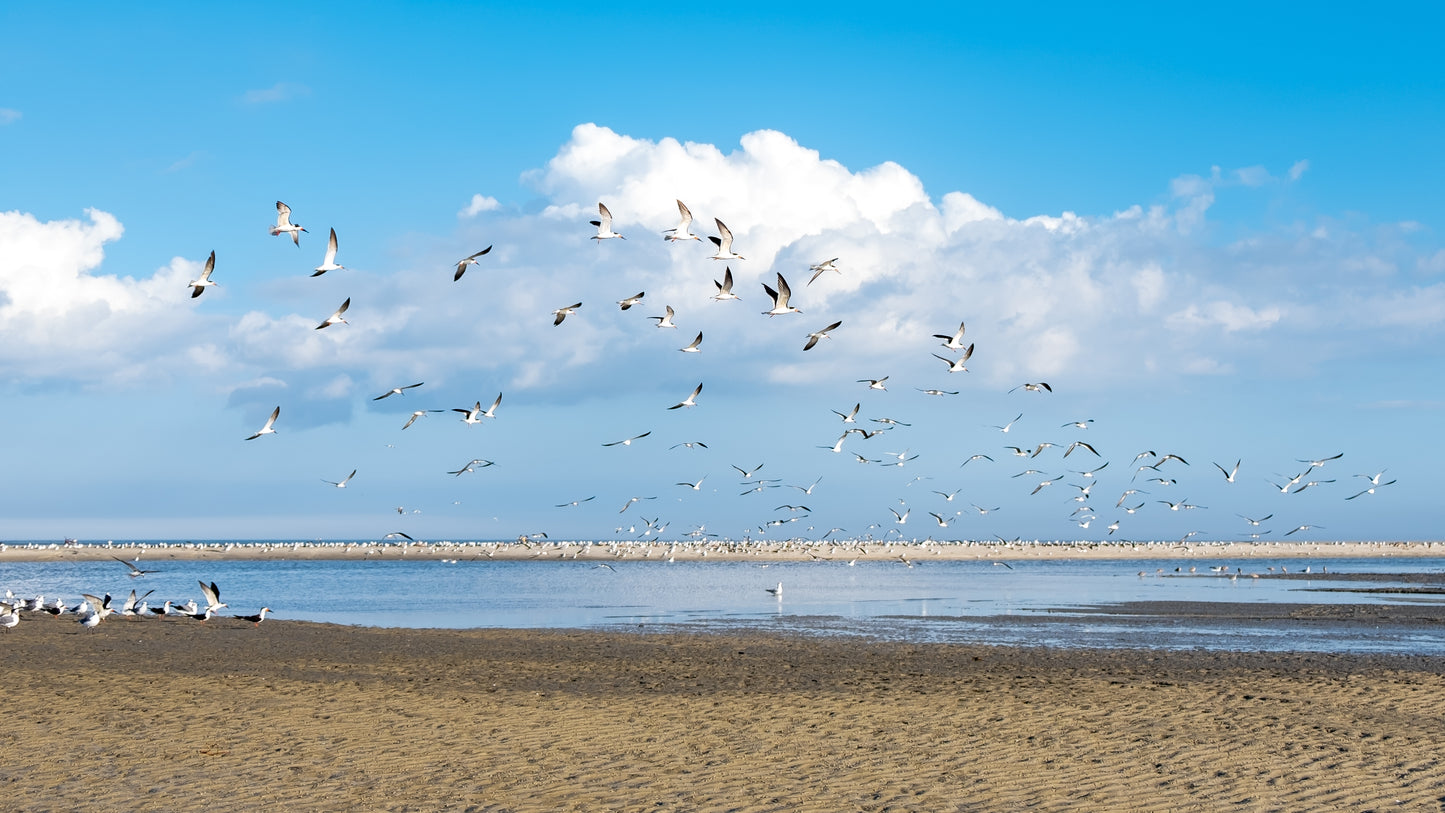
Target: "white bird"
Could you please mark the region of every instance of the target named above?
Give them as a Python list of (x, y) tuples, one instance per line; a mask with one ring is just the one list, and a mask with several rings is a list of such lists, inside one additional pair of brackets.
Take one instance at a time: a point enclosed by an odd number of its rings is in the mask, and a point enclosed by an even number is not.
[(886, 390), (884, 383), (888, 380), (889, 376), (885, 376), (879, 379), (863, 379), (857, 380), (857, 383), (867, 383), (869, 389), (880, 390)]
[(782, 582), (778, 582), (776, 587), (769, 588), (765, 588), (766, 592), (773, 595), (779, 599), (781, 599), (783, 594), (783, 587)]
[(911, 513), (911, 508), (906, 509), (904, 513), (900, 514), (895, 510), (889, 507), (890, 512), (894, 514), (896, 524), (906, 524), (908, 517)]
[(1024, 383), (1009, 390), (1008, 392), (1011, 393), (1021, 388), (1027, 391), (1034, 392), (1043, 391), (1052, 392), (1052, 388), (1047, 382), (1040, 382), (1036, 383)]
[(340, 482), (335, 481), (323, 480), (325, 482), (337, 488), (346, 488), (350, 480), (354, 477), (357, 472), (355, 469), (345, 478)]
[(1368, 488), (1351, 496), (1346, 498), (1347, 501), (1352, 500), (1358, 497), (1366, 495), (1373, 495), (1376, 491), (1376, 489), (1395, 484), (1397, 480), (1393, 479), (1382, 483), (1375, 484)]
[(632, 442), (646, 437), (650, 435), (650, 431), (648, 431), (636, 436), (617, 441), (602, 444), (602, 446), (607, 447), (618, 446), (616, 445), (630, 446)]
[(582, 306), (581, 301), (572, 305), (552, 311), (554, 318), (554, 326), (560, 325), (568, 315), (574, 315), (576, 310)]
[(1386, 470), (1382, 470), (1374, 475), (1358, 474), (1352, 475), (1355, 477), (1366, 479), (1373, 485), (1377, 486), (1381, 484), (1380, 482)]
[(625, 311), (642, 301), (645, 295), (645, 291), (623, 299), (617, 302), (621, 310)]
[(929, 512), (930, 516), (934, 517), (940, 527), (944, 527), (945, 528), (949, 526), (951, 520), (945, 520), (945, 518), (938, 514), (933, 512)]
[(812, 349), (821, 339), (827, 338), (831, 338), (830, 332), (840, 327), (843, 322), (837, 321), (819, 331), (807, 334), (807, 341), (803, 349), (805, 351)]
[(958, 395), (960, 391), (946, 391), (938, 389), (931, 389), (915, 388), (926, 395), (935, 396)]
[(335, 263), (338, 246), (337, 236), (334, 228), (331, 228), (329, 236), (327, 249), (324, 256), (323, 263), (314, 269), (314, 273), (310, 276), (315, 277), (322, 275), (329, 271), (342, 270), (346, 267)]
[(314, 329), (319, 330), (334, 324), (341, 323), (345, 323), (350, 324), (343, 317), (343, 315), (349, 307), (350, 303), (350, 298), (348, 297), (335, 312)]
[(675, 485), (685, 486), (695, 491), (700, 491), (701, 484), (706, 478), (704, 477), (695, 483), (685, 482), (679, 482)]
[(1242, 460), (1237, 460), (1237, 461), (1232, 470), (1226, 470), (1217, 463), (1213, 463), (1221, 472), (1225, 477), (1226, 482), (1230, 483), (1234, 483), (1238, 471)]
[(762, 468), (764, 464), (760, 464), (750, 471), (741, 468), (734, 465), (732, 467), (740, 473), (744, 480), (748, 480)]
[(1314, 460), (1298, 460), (1298, 462), (1306, 462), (1310, 464), (1310, 468), (1316, 468), (1323, 467), (1326, 462), (1339, 459), (1343, 457), (1343, 453), (1338, 453), (1338, 454), (1320, 459)]
[(855, 419), (861, 406), (861, 403), (856, 403), (854, 408), (847, 414), (834, 410), (830, 410), (841, 418), (843, 423), (856, 423)]
[(716, 246), (717, 252), (710, 258), (718, 260), (741, 260), (746, 258), (732, 252), (733, 235), (726, 225), (719, 219), (714, 219), (720, 233), (719, 237), (709, 236), (709, 240)]
[(475, 468), (479, 466), (483, 468), (494, 466), (496, 462), (482, 459), (472, 459), (459, 469), (460, 470), (445, 472), (458, 477), (462, 474), (475, 472)]
[(1237, 515), (1253, 526), (1258, 526), (1263, 522), (1273, 517), (1272, 513), (1256, 520), (1257, 519), (1250, 518), (1240, 514)]
[(692, 353), (696, 353), (700, 352), (700, 345), (703, 339), (703, 333), (700, 331), (692, 342), (688, 345), (678, 350), (681, 352)]
[(714, 281), (714, 284), (717, 288), (717, 293), (711, 298), (719, 301), (740, 299), (737, 295), (732, 292), (733, 282), (733, 277), (729, 267), (725, 267), (725, 272), (723, 282)]
[(227, 604), (220, 602), (220, 591), (214, 580), (208, 585), (203, 582), (198, 582), (202, 592), (207, 601), (206, 611), (210, 612), (214, 612), (229, 606)]
[(445, 410), (433, 409), (426, 409), (422, 410), (417, 410), (413, 412), (408, 420), (402, 428), (404, 430), (408, 428), (418, 419), (425, 416), (426, 414), (434, 412), (442, 412)]
[(661, 328), (677, 328), (676, 324), (672, 321), (675, 314), (674, 309), (669, 304), (665, 308), (665, 315), (648, 317), (657, 321), (656, 327)]
[(973, 353), (975, 346), (971, 344), (967, 347), (962, 356), (955, 360), (951, 360), (943, 356), (936, 354), (931, 354), (936, 358), (940, 359), (950, 366), (948, 372), (952, 373), (969, 371), (965, 365)]
[(137, 567), (134, 563), (123, 560), (117, 557), (112, 556), (112, 558), (124, 565), (129, 571), (128, 575), (132, 578), (137, 578), (144, 575), (152, 574), (158, 572), (153, 570), (143, 570)]
[(372, 399), (375, 401), (379, 401), (394, 395), (404, 395), (404, 391), (410, 389), (422, 386), (424, 382), (419, 382), (415, 384), (392, 388), (381, 395)]
[(964, 349), (962, 339), (965, 333), (965, 323), (961, 322), (957, 331), (952, 336), (944, 334), (933, 334), (934, 338), (944, 339), (943, 346), (951, 350), (957, 351)]
[(671, 242), (693, 240), (701, 241), (700, 237), (691, 233), (690, 228), (693, 219), (693, 215), (688, 208), (681, 200), (676, 200), (680, 216), (680, 222), (675, 228), (666, 230), (664, 240)]
[(704, 384), (700, 383), (685, 400), (667, 408), (671, 410), (685, 407), (690, 408), (696, 405), (696, 399), (702, 390)]
[(777, 277), (778, 288), (776, 291), (765, 283), (762, 284), (767, 294), (773, 301), (772, 309), (763, 313), (770, 316), (780, 315), (788, 313), (802, 313), (799, 309), (789, 306), (788, 302), (791, 295), (790, 287), (784, 277), (778, 272)]
[(279, 416), (280, 407), (278, 406), (273, 409), (271, 414), (261, 429), (254, 434), (244, 439), (253, 440), (261, 436), (275, 433), (274, 424)]
[(294, 224), (290, 222), (291, 211), (290, 207), (281, 201), (276, 201), (277, 221), (275, 226), (270, 227), (269, 232), (273, 237), (288, 232), (292, 237), (293, 241), (299, 248), (299, 233), (308, 231), (298, 224)]
[(472, 408), (453, 408), (452, 411), (464, 414), (461, 421), (470, 425), (481, 423), (482, 415), (482, 411), (480, 401), (477, 401)]
[(212, 251), (198, 279), (189, 282), (187, 285), (193, 288), (191, 297), (196, 298), (200, 296), (205, 288), (217, 285), (210, 277), (214, 269), (215, 259), (215, 252)]
[(833, 258), (823, 262), (811, 265), (809, 269), (814, 272), (807, 284), (808, 286), (826, 271), (831, 270), (841, 274), (841, 269), (839, 269), (833, 264), (840, 258)]
[(589, 221), (591, 225), (597, 227), (597, 234), (591, 239), (600, 240), (615, 238), (625, 239), (621, 234), (614, 232), (612, 228), (613, 218), (612, 214), (604, 204), (599, 202), (598, 207), (600, 220)]
[(485, 255), (490, 252), (493, 246), (488, 246), (482, 250), (457, 261), (454, 276), (454, 282), (459, 281), (469, 265), (479, 265), (478, 258)]
[(1002, 426), (994, 425), (994, 428), (998, 429), (1003, 433), (1008, 433), (1013, 425), (1022, 418), (1021, 412), (1015, 419)]

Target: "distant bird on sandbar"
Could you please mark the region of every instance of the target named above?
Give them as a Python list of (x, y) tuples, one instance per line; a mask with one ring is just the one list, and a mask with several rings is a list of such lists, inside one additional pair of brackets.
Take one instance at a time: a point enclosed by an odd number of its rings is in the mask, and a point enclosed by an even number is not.
[(262, 607), (258, 613), (254, 615), (239, 615), (233, 617), (240, 620), (247, 621), (258, 627), (261, 622), (264, 621), (267, 613), (272, 612), (269, 607)]

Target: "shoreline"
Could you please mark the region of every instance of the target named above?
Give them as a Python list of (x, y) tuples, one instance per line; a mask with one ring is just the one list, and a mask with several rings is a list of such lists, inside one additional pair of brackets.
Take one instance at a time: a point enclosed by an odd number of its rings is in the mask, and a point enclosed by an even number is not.
[(7, 725), (22, 748), (0, 770), (10, 804), (19, 809), (203, 809), (223, 797), (236, 808), (331, 810), (709, 810), (776, 811), (1023, 809), (1045, 810), (1434, 809), (1445, 790), (1439, 744), (1445, 734), (1437, 709), (1445, 694), (1445, 661), (1420, 656), (1061, 649), (820, 639), (780, 634), (497, 630), (393, 630), (290, 621), (108, 621), (93, 632), (65, 619), (29, 618), (0, 638), (8, 653)]
[(635, 561), (766, 561), (934, 559), (939, 561), (1114, 560), (1177, 560), (1219, 558), (1316, 558), (1445, 557), (1445, 542), (1425, 541), (1365, 542), (1240, 542), (1236, 541), (1144, 542), (1009, 542), (945, 541), (929, 540), (903, 542), (790, 540), (778, 542), (547, 541), (477, 542), (310, 541), (117, 542), (72, 544), (35, 542), (0, 543), (0, 562), (102, 561), (114, 558), (130, 560), (322, 560), (423, 558), (436, 557), (514, 561), (548, 560)]

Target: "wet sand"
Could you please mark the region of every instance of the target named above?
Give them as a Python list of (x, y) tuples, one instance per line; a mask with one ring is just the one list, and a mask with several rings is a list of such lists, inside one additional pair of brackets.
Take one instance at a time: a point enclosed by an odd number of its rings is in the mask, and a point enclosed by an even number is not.
[(1419, 657), (1027, 649), (750, 635), (481, 630), (382, 630), (297, 622), (109, 620), (90, 633), (70, 619), (27, 614), (19, 627), (0, 636), (6, 670), (0, 792), (7, 809), (292, 810), (666, 811), (1277, 810), (1439, 810), (1445, 793), (1444, 663)]

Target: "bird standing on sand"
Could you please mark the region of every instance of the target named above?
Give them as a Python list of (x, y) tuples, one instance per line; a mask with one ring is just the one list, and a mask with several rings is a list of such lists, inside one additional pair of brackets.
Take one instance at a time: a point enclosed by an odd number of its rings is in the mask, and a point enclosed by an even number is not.
[(269, 607), (262, 607), (258, 613), (254, 615), (239, 615), (234, 617), (241, 620), (252, 622), (254, 626), (258, 627), (261, 622), (264, 621), (267, 613), (272, 612)]

